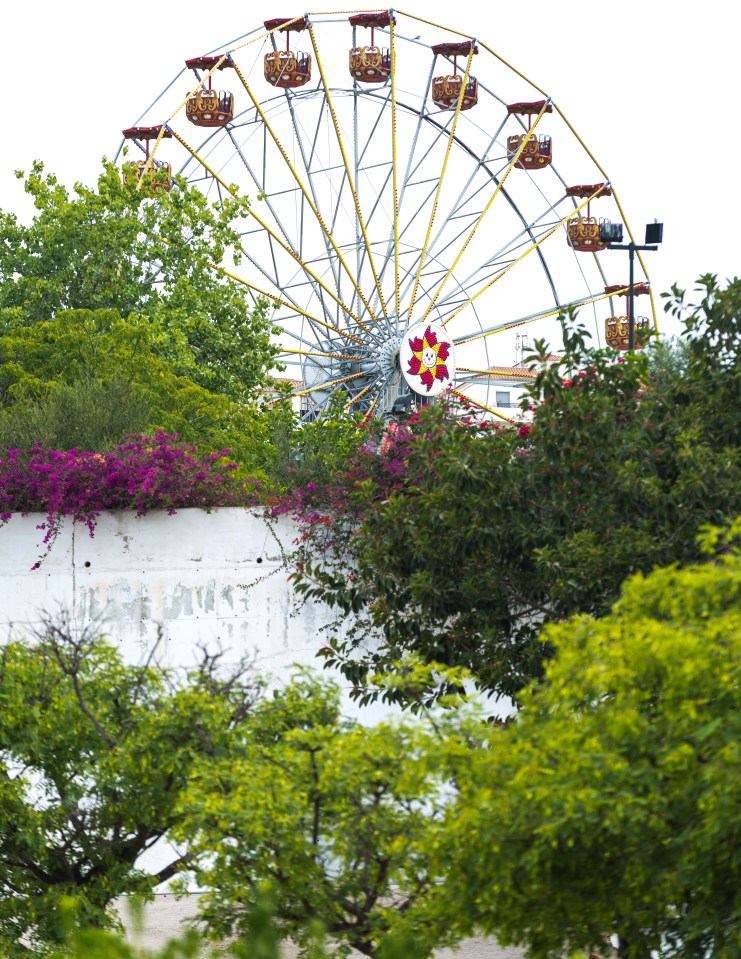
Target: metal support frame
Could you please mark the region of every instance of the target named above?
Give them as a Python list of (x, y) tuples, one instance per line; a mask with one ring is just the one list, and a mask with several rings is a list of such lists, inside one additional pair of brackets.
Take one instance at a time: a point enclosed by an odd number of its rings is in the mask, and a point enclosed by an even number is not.
[(608, 244), (606, 249), (613, 250), (627, 250), (629, 255), (629, 275), (628, 298), (629, 343), (628, 352), (633, 353), (635, 349), (635, 322), (634, 299), (634, 263), (636, 251), (658, 251), (658, 245), (638, 245), (631, 241), (629, 244)]
[[(234, 175), (264, 203), (252, 203), (239, 250), (249, 271), (243, 278), (214, 263), (213, 267), (258, 295), (271, 297), (283, 310), (277, 318), (294, 344), (286, 343), (286, 358), (324, 369), (319, 358), (328, 359), (323, 381), (296, 391), (294, 396), (322, 395), (339, 388), (347, 393), (346, 409), (357, 403), (370, 415), (394, 399), (395, 375), (382, 360), (391, 339), (401, 336), (414, 311), (425, 322), (449, 323), (450, 339), (460, 347), (476, 344), (462, 366), (455, 386), (467, 390), (493, 362), (488, 349), (491, 336), (557, 315), (571, 304), (586, 305), (604, 299), (604, 283), (586, 281), (585, 259), (577, 260), (578, 280), (567, 290), (556, 251), (563, 233), (563, 179), (554, 165), (531, 178), (503, 148), (507, 115), (491, 128), (490, 119), (506, 103), (487, 80), (484, 55), (478, 59), (480, 105), (464, 115), (461, 102), (472, 59), (468, 56), (461, 96), (454, 111), (437, 112), (430, 98), (435, 56), (419, 70), (419, 25), (430, 21), (400, 12), (387, 30), (392, 67), (387, 83), (367, 90), (348, 74), (344, 82), (332, 73), (333, 44), (324, 45), (324, 30), (342, 30), (358, 44), (345, 19), (318, 13), (305, 18), (318, 72), (317, 84), (294, 90), (263, 90), (261, 49), (275, 47), (274, 31), (255, 30), (218, 51), (235, 66), (245, 108), (224, 128), (214, 130), (194, 149), (176, 132), (188, 155), (181, 170), (206, 193), (218, 199), (230, 195)], [(501, 280), (516, 291), (512, 310), (491, 312), (487, 291)], [(634, 258), (637, 251), (658, 249), (632, 243), (609, 248), (630, 251), (630, 349), (634, 349)], [(517, 276), (537, 277), (542, 297), (517, 297)], [(185, 131), (183, 103), (164, 123)], [(530, 81), (482, 44), (497, 66)], [(598, 165), (567, 120), (557, 111), (590, 159)], [(533, 252), (537, 267), (518, 267)], [(591, 258), (596, 273), (605, 278), (598, 259)], [(198, 89), (210, 78), (198, 76)], [(475, 405), (498, 414), (469, 396)], [(504, 217), (489, 212), (504, 207)], [(338, 376), (337, 360), (346, 364)], [(479, 124), (486, 115), (488, 132)], [(408, 73), (414, 58), (417, 73)], [(263, 277), (273, 289), (262, 289)]]

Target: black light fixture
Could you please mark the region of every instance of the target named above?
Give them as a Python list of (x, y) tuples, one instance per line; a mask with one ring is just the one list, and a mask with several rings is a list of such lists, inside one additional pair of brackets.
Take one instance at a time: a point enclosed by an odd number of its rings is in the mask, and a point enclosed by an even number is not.
[[(645, 240), (644, 245), (638, 245), (634, 243), (622, 244), (622, 224), (605, 223), (600, 225), (600, 237), (607, 245), (607, 249), (618, 250), (627, 250), (629, 254), (629, 286), (628, 301), (629, 343), (628, 348), (630, 352), (634, 352), (635, 344), (634, 289), (634, 260), (636, 251), (656, 251), (663, 238), (663, 224), (656, 221), (646, 225)], [(615, 227), (619, 227), (619, 238), (614, 240), (609, 237)]]
[(654, 221), (654, 223), (646, 225), (645, 238), (645, 245), (651, 245), (660, 244), (663, 239), (663, 224)]

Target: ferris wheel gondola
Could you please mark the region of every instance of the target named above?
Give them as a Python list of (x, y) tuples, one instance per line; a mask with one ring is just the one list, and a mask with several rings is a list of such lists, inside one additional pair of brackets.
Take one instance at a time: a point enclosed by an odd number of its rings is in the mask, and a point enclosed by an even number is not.
[[(283, 355), (306, 416), (320, 415), (338, 393), (343, 407), (371, 415), (387, 414), (399, 397), (410, 393), (424, 400), (447, 388), (494, 415), (508, 417), (497, 397), (497, 386), (514, 360), (514, 331), (526, 325), (560, 349), (558, 314), (572, 306), (592, 315), (596, 343), (603, 342), (604, 300), (614, 315), (612, 290), (595, 242), (593, 250), (574, 239), (573, 221), (591, 222), (590, 203), (595, 200), (616, 220), (625, 220), (612, 184), (550, 97), (516, 71), (481, 40), (398, 11), (351, 14), (311, 14), (265, 21), (220, 51), (188, 61), (199, 81), (180, 106), (171, 100), (170, 86), (137, 122), (164, 131), (146, 142), (148, 164), (164, 152), (177, 171), (216, 203), (232, 193), (252, 198), (240, 243), (243, 266), (229, 276), (277, 304), (276, 322), (282, 331)], [(232, 69), (237, 84), (222, 118), (205, 109), (213, 74), (227, 66)], [(192, 143), (193, 124), (210, 127)], [(441, 72), (440, 63), (452, 64), (452, 75)], [(574, 182), (595, 183), (594, 187), (567, 187)], [(291, 38), (300, 37), (304, 51), (297, 50)]]

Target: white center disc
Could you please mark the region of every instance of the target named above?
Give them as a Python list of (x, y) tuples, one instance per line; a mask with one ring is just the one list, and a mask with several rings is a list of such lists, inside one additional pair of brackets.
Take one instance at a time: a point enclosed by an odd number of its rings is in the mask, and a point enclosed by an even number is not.
[(423, 396), (436, 396), (451, 385), (455, 374), (455, 355), (452, 340), (439, 324), (423, 322), (415, 325), (404, 333), (400, 350), (400, 360), (402, 373), (408, 385), (414, 392)]

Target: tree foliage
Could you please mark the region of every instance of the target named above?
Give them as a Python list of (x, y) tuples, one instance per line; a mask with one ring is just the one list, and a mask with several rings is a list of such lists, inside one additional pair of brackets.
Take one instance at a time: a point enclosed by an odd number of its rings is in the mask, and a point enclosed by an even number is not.
[[(702, 303), (688, 308), (678, 290), (669, 307), (685, 317), (688, 357), (685, 368), (639, 354), (619, 358), (611, 351), (590, 349), (585, 332), (573, 319), (564, 321), (565, 354), (557, 364), (541, 362), (529, 401), (533, 420), (513, 430), (461, 425), (438, 406), (419, 415), (380, 454), (386, 469), (347, 472), (305, 502), (306, 541), (298, 558), (297, 586), (304, 594), (327, 601), (338, 609), (340, 630), (322, 650), (330, 663), (341, 667), (363, 699), (367, 673), (389, 669), (402, 653), (412, 650), (430, 661), (469, 667), (485, 688), (510, 697), (540, 673), (549, 648), (536, 640), (542, 624), (583, 612), (598, 615), (607, 613), (627, 575), (673, 562), (690, 563), (698, 558), (697, 533), (704, 524), (726, 522), (741, 511), (741, 431), (736, 413), (741, 399), (741, 280), (721, 289), (713, 277), (705, 277)], [(538, 360), (543, 361), (549, 347), (540, 343)], [(380, 479), (395, 467), (394, 483)]]
[[(11, 943), (24, 928), (32, 928), (61, 954), (130, 956), (128, 947), (96, 934), (79, 936), (63, 948), (65, 897), (77, 895), (79, 921), (104, 924), (104, 905), (113, 890), (145, 890), (151, 886), (126, 857), (110, 816), (160, 829), (187, 843), (199, 881), (209, 889), (202, 914), (213, 937), (237, 936), (236, 955), (249, 955), (257, 924), (273, 951), (279, 938), (290, 937), (307, 957), (343, 954), (350, 946), (374, 958), (428, 957), (434, 948), (482, 931), (524, 948), (533, 959), (603, 952), (606, 935), (618, 934), (620, 959), (645, 959), (658, 948), (665, 959), (735, 959), (741, 947), (741, 834), (737, 812), (741, 796), (741, 520), (728, 531), (707, 530), (702, 547), (716, 558), (683, 568), (676, 565), (632, 578), (612, 612), (600, 620), (583, 616), (546, 627), (543, 637), (553, 651), (542, 680), (521, 692), (522, 711), (508, 724), (490, 725), (466, 698), (444, 695), (430, 711), (431, 688), (463, 687), (465, 674), (406, 661), (378, 684), (421, 708), (368, 728), (341, 718), (337, 688), (304, 675), (253, 707), (235, 727), (231, 705), (196, 683), (175, 706), (156, 705), (145, 694), (150, 675), (115, 666), (116, 683), (89, 685), (80, 671), (81, 699), (63, 684), (55, 656), (37, 663), (30, 697), (24, 694), (28, 649), (10, 646), (3, 665), (3, 726), (19, 742), (3, 783), (0, 918), (11, 957), (24, 951)], [(43, 886), (38, 873), (56, 868), (63, 851), (73, 871), (94, 862), (89, 883), (73, 884), (68, 873), (53, 887)], [(158, 776), (180, 776), (188, 785), (161, 793)], [(105, 732), (126, 727), (126, 742), (100, 744)], [(231, 687), (239, 710), (246, 706), (243, 686)], [(98, 652), (108, 665), (115, 657), (104, 647)]]
[(504, 941), (526, 944), (530, 956), (542, 959), (577, 949), (599, 949), (606, 933), (618, 933), (620, 959), (647, 959), (654, 949), (665, 959), (733, 959), (741, 950), (741, 701), (741, 522), (730, 533), (705, 536), (726, 551), (714, 561), (681, 568), (674, 566), (630, 579), (612, 613), (599, 621), (583, 617), (546, 628), (544, 636), (555, 650), (542, 682), (526, 690), (519, 718), (480, 755), (468, 781), (471, 790), (462, 800), (468, 813), (446, 850), (450, 917), (465, 915), (472, 926), (481, 923)]
[(25, 180), (25, 189), (33, 198), (37, 214), (30, 225), (22, 224), (11, 214), (0, 214), (0, 331), (6, 332), (48, 321), (67, 310), (112, 310), (125, 319), (133, 314), (157, 329), (160, 349), (168, 351), (177, 373), (186, 376), (208, 391), (240, 399), (263, 382), (277, 350), (270, 340), (269, 303), (253, 303), (245, 287), (225, 280), (216, 266), (230, 257), (239, 259), (239, 221), (247, 215), (247, 200), (227, 198), (215, 206), (200, 192), (179, 179), (170, 192), (137, 187), (134, 178), (124, 182), (117, 167), (105, 162), (95, 190), (76, 183), (73, 196), (37, 162)]
[(0, 411), (0, 450), (22, 449), (29, 450), (37, 443), (59, 450), (81, 449), (99, 452), (112, 449), (125, 435), (150, 433), (150, 426), (157, 418), (154, 412), (154, 405), (139, 387), (120, 375), (114, 375), (109, 381), (94, 380), (69, 383), (59, 382), (50, 383), (40, 396), (21, 389), (17, 392), (12, 403)]
[[(189, 442), (205, 442), (215, 449), (228, 447), (244, 467), (256, 472), (267, 467), (275, 455), (271, 447), (271, 431), (289, 417), (280, 409), (269, 419), (261, 416), (255, 404), (209, 391), (200, 384), (185, 336), (168, 330), (160, 318), (131, 314), (125, 318), (113, 310), (65, 310), (49, 320), (13, 330), (0, 337), (0, 404), (4, 398), (5, 408), (0, 410), (0, 447), (29, 447), (36, 441), (62, 449), (80, 448), (99, 451), (111, 448), (127, 434), (139, 431), (176, 433)], [(190, 376), (181, 373), (190, 362)]]
[[(407, 922), (415, 905), (435, 890), (441, 877), (431, 867), (431, 853), (443, 839), (454, 804), (456, 774), (466, 768), (486, 729), (476, 714), (462, 707), (415, 719), (388, 720), (369, 727), (341, 718), (337, 687), (301, 675), (255, 709), (242, 755), (202, 761), (181, 804), (183, 822), (178, 833), (201, 858), (197, 877), (208, 888), (202, 913), (213, 936), (244, 935), (266, 889), (272, 897), (276, 927), (309, 954), (323, 934), (335, 943), (330, 954), (346, 954), (351, 947), (370, 957), (380, 955), (390, 938), (416, 943), (412, 954), (421, 958), (449, 940), (445, 933), (428, 934), (425, 922)], [(409, 666), (397, 680), (414, 690), (430, 683), (429, 671)]]
[(137, 667), (125, 665), (115, 648), (88, 633), (79, 634), (68, 623), (49, 621), (35, 641), (10, 640), (1, 650), (0, 666), (0, 943), (4, 955), (11, 957), (41, 954), (64, 939), (64, 907), (70, 897), (77, 901), (77, 924), (98, 927), (112, 924), (108, 903), (122, 893), (148, 894), (156, 884), (176, 874), (188, 860), (188, 854), (176, 854), (153, 876), (139, 866), (139, 858), (175, 825), (177, 803), (198, 755), (220, 756), (244, 724), (259, 691), (243, 663), (230, 672), (220, 669), (218, 657), (204, 655), (200, 665), (183, 681), (148, 664)]
[(272, 336), (272, 305), (226, 275), (221, 267), (240, 260), (242, 219), (250, 214), (248, 200), (228, 198), (215, 205), (179, 178), (170, 192), (154, 188), (148, 179), (138, 191), (135, 177), (124, 181), (116, 167), (105, 162), (95, 190), (77, 183), (71, 194), (37, 162), (24, 182), (37, 210), (30, 225), (0, 211), (0, 449), (29, 448), (36, 442), (63, 450), (77, 448), (105, 452), (131, 434), (177, 433), (190, 443), (206, 443), (213, 449), (229, 448), (244, 471), (267, 486), (282, 488), (310, 470), (322, 473), (356, 443), (357, 424), (336, 410), (328, 430), (298, 424), (288, 402), (264, 403), (266, 392), (280, 396), (280, 387), (270, 376), (279, 344)]

